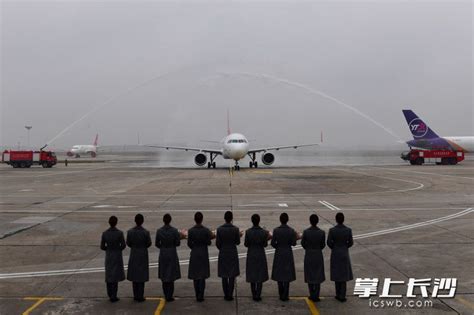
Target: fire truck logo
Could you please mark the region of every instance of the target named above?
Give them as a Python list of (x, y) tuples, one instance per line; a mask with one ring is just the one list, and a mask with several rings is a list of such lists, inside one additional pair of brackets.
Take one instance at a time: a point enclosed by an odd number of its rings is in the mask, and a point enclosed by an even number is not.
[(409, 124), (410, 130), (412, 134), (415, 138), (420, 138), (424, 137), (427, 133), (428, 131), (428, 127), (421, 119), (417, 118), (414, 118)]

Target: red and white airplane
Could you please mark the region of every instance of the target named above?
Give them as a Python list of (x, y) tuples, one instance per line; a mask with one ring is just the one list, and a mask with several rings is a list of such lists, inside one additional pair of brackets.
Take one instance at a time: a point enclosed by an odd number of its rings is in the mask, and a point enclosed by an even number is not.
[(239, 161), (247, 156), (250, 158), (249, 167), (258, 167), (257, 154), (261, 154), (261, 159), (262, 163), (268, 166), (273, 164), (275, 160), (275, 155), (267, 151), (271, 151), (292, 148), (296, 149), (300, 147), (315, 146), (319, 144), (304, 144), (258, 148), (252, 149), (246, 137), (240, 133), (231, 133), (229, 125), (229, 117), (227, 117), (227, 121), (228, 129), (227, 136), (222, 139), (219, 143), (221, 148), (217, 149), (210, 149), (194, 147), (165, 146), (155, 145), (147, 145), (147, 147), (181, 150), (198, 152), (194, 158), (195, 165), (202, 166), (207, 165), (208, 168), (216, 168), (216, 164), (215, 160), (217, 156), (221, 156), (225, 159), (230, 159), (235, 161), (234, 170), (240, 170)]
[(97, 133), (93, 144), (91, 145), (74, 145), (67, 153), (67, 155), (71, 157), (75, 156), (77, 158), (81, 157), (81, 154), (85, 155), (89, 155), (94, 158), (97, 156), (98, 142), (98, 135)]

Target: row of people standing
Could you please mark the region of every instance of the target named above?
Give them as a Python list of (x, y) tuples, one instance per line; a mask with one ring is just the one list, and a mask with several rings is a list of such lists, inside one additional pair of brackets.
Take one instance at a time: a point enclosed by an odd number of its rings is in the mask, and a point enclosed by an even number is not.
[[(170, 225), (172, 218), (168, 213), (163, 216), (164, 225), (156, 233), (155, 246), (160, 249), (158, 264), (158, 276), (161, 280), (164, 294), (167, 301), (174, 301), (174, 282), (182, 277), (177, 251), (182, 239), (187, 238), (187, 244), (191, 251), (188, 272), (188, 278), (193, 280), (196, 299), (199, 303), (204, 301), (206, 279), (210, 277), (210, 268), (208, 248), (215, 237), (218, 251), (218, 275), (221, 279), (225, 300), (232, 301), (236, 277), (240, 275), (238, 248), (243, 233), (233, 223), (233, 212), (227, 211), (224, 216), (225, 222), (215, 233), (203, 225), (203, 216), (201, 212), (195, 212), (194, 219), (196, 224), (187, 231), (179, 231)], [(310, 216), (311, 226), (300, 234), (288, 225), (289, 215), (283, 212), (280, 216), (281, 225), (271, 233), (260, 226), (260, 215), (254, 214), (251, 219), (253, 226), (245, 232), (244, 246), (248, 247), (246, 265), (246, 281), (250, 283), (252, 295), (255, 301), (260, 301), (263, 285), (269, 278), (265, 249), (271, 239), (271, 245), (275, 250), (271, 276), (272, 280), (277, 281), (280, 300), (285, 301), (289, 300), (289, 287), (291, 282), (296, 280), (295, 264), (292, 248), (299, 238), (305, 251), (304, 266), (304, 279), (308, 286), (310, 299), (319, 302), (320, 284), (325, 281), (324, 264), (322, 249), (326, 246), (325, 232), (317, 227), (319, 218), (315, 213)], [(136, 226), (128, 231), (126, 242), (122, 232), (116, 228), (118, 219), (113, 215), (109, 220), (110, 228), (102, 234), (101, 249), (106, 251), (105, 267), (106, 271), (105, 277), (108, 296), (113, 303), (117, 301), (118, 282), (125, 280), (122, 251), (128, 245), (131, 249), (127, 277), (133, 284), (133, 294), (136, 301), (144, 301), (144, 285), (149, 279), (149, 266), (148, 249), (152, 244), (150, 233), (142, 225), (145, 219), (138, 213), (135, 217)], [(353, 279), (350, 259), (348, 250), (353, 244), (351, 229), (343, 225), (344, 215), (339, 212), (336, 216), (337, 225), (329, 231), (327, 244), (331, 249), (331, 280), (335, 282), (336, 290), (336, 299), (342, 302), (346, 300), (346, 282)]]

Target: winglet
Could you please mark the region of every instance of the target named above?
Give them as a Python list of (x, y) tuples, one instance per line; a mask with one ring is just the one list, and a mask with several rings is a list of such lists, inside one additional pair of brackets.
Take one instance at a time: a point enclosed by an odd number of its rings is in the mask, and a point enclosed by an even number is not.
[(93, 144), (95, 146), (99, 145), (98, 144), (98, 136), (99, 136), (97, 133)]

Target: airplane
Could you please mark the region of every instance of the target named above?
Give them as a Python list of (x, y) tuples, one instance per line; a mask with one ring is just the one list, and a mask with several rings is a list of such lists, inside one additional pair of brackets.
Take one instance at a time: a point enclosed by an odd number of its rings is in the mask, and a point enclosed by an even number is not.
[(98, 135), (97, 133), (93, 144), (91, 145), (74, 145), (71, 149), (71, 150), (67, 152), (67, 156), (71, 157), (74, 156), (78, 158), (82, 155), (80, 154), (85, 154), (89, 155), (94, 158), (97, 156), (98, 140)]
[(474, 152), (474, 136), (458, 136), (440, 137), (420, 118), (411, 110), (402, 110), (410, 130), (414, 139), (406, 142), (410, 148), (417, 148), (429, 150), (440, 150), (461, 151), (465, 153), (470, 153)]
[[(216, 164), (215, 160), (217, 156), (221, 156), (225, 159), (235, 160), (234, 170), (240, 170), (239, 161), (247, 156), (252, 160), (249, 163), (249, 168), (258, 167), (257, 157), (257, 153), (262, 153), (261, 158), (262, 163), (268, 166), (273, 164), (275, 160), (275, 155), (267, 151), (277, 151), (281, 149), (287, 149), (292, 148), (296, 149), (300, 147), (315, 146), (319, 144), (304, 144), (298, 145), (278, 146), (262, 148), (250, 149), (249, 141), (247, 139), (242, 133), (232, 133), (229, 126), (229, 117), (227, 117), (227, 123), (228, 127), (227, 134), (219, 143), (220, 145), (220, 149), (209, 149), (193, 147), (164, 146), (154, 145), (147, 145), (147, 147), (160, 148), (169, 150), (169, 149), (189, 151), (193, 151), (198, 152), (194, 159), (195, 164), (198, 166), (203, 166), (207, 164), (207, 168), (216, 168)], [(207, 153), (210, 157), (208, 162)]]

